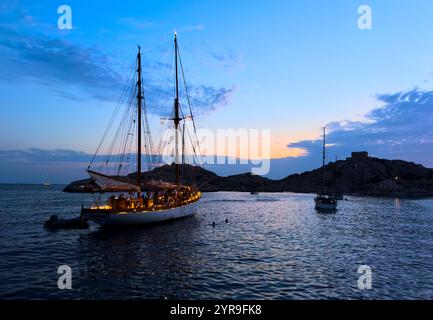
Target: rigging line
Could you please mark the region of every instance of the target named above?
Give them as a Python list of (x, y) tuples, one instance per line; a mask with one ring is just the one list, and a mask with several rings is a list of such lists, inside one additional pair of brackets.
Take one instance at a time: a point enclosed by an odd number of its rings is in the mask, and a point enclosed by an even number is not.
[[(100, 147), (102, 146), (104, 139), (105, 141), (106, 136), (108, 133), (109, 129), (110, 129), (113, 122), (116, 117), (121, 105), (123, 100), (123, 95), (124, 97), (125, 93), (126, 90), (123, 91), (122, 96), (116, 109), (116, 111), (113, 115), (112, 119), (111, 119), (108, 127), (107, 128), (105, 133), (104, 134), (103, 138), (100, 143), (96, 152), (95, 155), (99, 152)], [(93, 160), (92, 161), (93, 163)]]
[[(159, 102), (163, 90), (162, 90), (165, 86), (161, 85), (163, 84), (167, 81), (169, 76), (170, 72), (171, 65), (168, 63), (161, 63), (162, 66), (167, 66), (169, 67), (165, 68), (165, 73), (162, 73), (162, 76), (163, 75), (161, 79), (159, 79), (158, 93), (156, 96), (157, 97), (156, 101)], [(160, 58), (156, 61), (160, 61), (162, 60), (162, 56), (166, 55), (167, 53), (171, 55), (173, 54), (171, 48), (170, 50), (166, 50), (162, 52)], [(167, 61), (171, 61), (171, 59)]]
[(185, 121), (183, 121), (182, 139), (182, 180), (184, 179), (185, 155)]
[(135, 93), (134, 96), (134, 101), (131, 100), (131, 102), (129, 106), (130, 109), (129, 126), (127, 130), (126, 135), (128, 141), (125, 141), (125, 151), (124, 151), (126, 154), (126, 148), (127, 142), (132, 143), (134, 140), (134, 136), (139, 137), (135, 135), (137, 125), (138, 125), (137, 121), (138, 115), (135, 104)]
[[(145, 123), (145, 121), (142, 117), (141, 123), (142, 121), (142, 126), (144, 133), (144, 146), (146, 163), (147, 167), (147, 172), (149, 169), (149, 165), (151, 161), (150, 155), (149, 152), (149, 147), (151, 139), (149, 139), (150, 133), (150, 132), (146, 126)], [(146, 113), (146, 111), (143, 112)]]
[[(110, 162), (112, 153), (116, 146), (119, 133), (121, 129), (123, 121), (121, 120), (119, 127), (117, 131), (114, 136), (113, 140), (107, 151), (108, 151), (103, 163), (100, 168), (107, 167), (109, 162)], [(128, 92), (130, 92), (132, 82), (130, 80), (130, 83), (128, 87)], [(122, 119), (125, 117), (125, 113), (127, 112), (127, 108), (126, 108), (123, 114)], [(126, 94), (124, 98), (123, 97), (122, 105), (124, 105)], [(133, 76), (131, 80), (134, 80)], [(108, 170), (109, 172), (109, 167)]]
[[(196, 154), (194, 148), (194, 147), (192, 144), (191, 146), (194, 151), (193, 150), (192, 157), (188, 146), (189, 145), (186, 145), (186, 149), (187, 149), (186, 153), (187, 161), (192, 165), (188, 166), (191, 178), (191, 184), (196, 186), (196, 181), (195, 166), (194, 159), (195, 159), (194, 155)], [(187, 127), (187, 132), (189, 135), (188, 129)]]
[(148, 164), (148, 171), (150, 171), (151, 170), (153, 165), (156, 161), (156, 157), (154, 148), (153, 141), (151, 138), (150, 133), (148, 137), (147, 135), (145, 138), (145, 147)]
[[(183, 122), (184, 126), (183, 125), (183, 130), (185, 130), (186, 120), (185, 120), (186, 118), (183, 112), (183, 108), (182, 110), (181, 105), (179, 105), (180, 110), (182, 118), (183, 118)], [(190, 135), (189, 132), (188, 127), (186, 127), (186, 130), (190, 141), (193, 149), (194, 151), (195, 152), (193, 144), (193, 140), (192, 140)]]
[[(148, 117), (146, 101), (144, 91), (144, 87), (142, 93), (143, 91), (142, 107), (144, 114), (144, 118), (143, 120), (142, 118), (142, 123), (144, 119), (144, 122), (143, 128), (146, 132), (145, 139), (145, 144), (147, 139), (147, 143), (149, 143), (151, 147), (153, 146), (152, 137), (150, 129), (150, 126)], [(148, 159), (149, 161), (151, 160), (149, 159)]]
[[(134, 142), (135, 142), (133, 138), (132, 138), (130, 139), (129, 140), (129, 145), (127, 149), (125, 151), (126, 160), (125, 161), (124, 175), (126, 175), (129, 170), (129, 165), (131, 161), (132, 150), (133, 148)], [(130, 132), (135, 132), (136, 128), (135, 123), (132, 125), (132, 129), (131, 127)], [(133, 157), (134, 159), (136, 158), (134, 157)]]
[[(189, 130), (187, 126), (187, 131), (189, 139), (191, 142), (191, 143), (193, 150), (194, 154), (197, 158), (197, 160), (199, 160), (197, 154), (196, 149), (194, 145), (194, 142), (189, 132)], [(191, 118), (193, 122), (194, 134), (195, 132), (196, 139), (197, 143), (196, 141), (197, 146), (199, 149), (199, 153), (201, 156), (200, 146), (198, 142), (198, 139), (196, 130), (193, 116), (191, 113)], [(185, 118), (184, 114), (183, 117)]]
[[(174, 75), (174, 52), (170, 49), (169, 59), (167, 63), (168, 68), (166, 70), (166, 74), (164, 78), (165, 83), (163, 84), (167, 84), (167, 88), (170, 88), (172, 85), (173, 91), (174, 93), (175, 91), (174, 81), (170, 79), (170, 75)], [(160, 116), (170, 116), (171, 113), (173, 108), (171, 99), (172, 95), (170, 92), (170, 89), (166, 89), (168, 90), (164, 90), (165, 96), (164, 94), (163, 109), (164, 107), (163, 112)], [(170, 100), (169, 104), (168, 100)]]
[(123, 132), (124, 128), (125, 119), (126, 119), (129, 112), (129, 106), (125, 108), (125, 109), (119, 125), (118, 129), (115, 134), (114, 138), (111, 145), (108, 150), (107, 161), (106, 159), (106, 164), (107, 166), (110, 161), (112, 156), (114, 153), (114, 157), (115, 161), (118, 157), (117, 158), (118, 149), (118, 145), (122, 142), (119, 142), (119, 137), (122, 137), (121, 132)]
[[(171, 98), (172, 94), (170, 89), (163, 89), (166, 88), (170, 88), (172, 82), (169, 75), (173, 74), (174, 66), (173, 59), (174, 55), (174, 51), (170, 49), (167, 51), (169, 59), (167, 63), (166, 62), (167, 67), (163, 76), (161, 80), (161, 87), (160, 94), (156, 103), (160, 106), (161, 110), (161, 116), (170, 116), (173, 110), (173, 107), (171, 103)], [(165, 130), (171, 130), (171, 124), (164, 121), (162, 121), (159, 127), (157, 149), (154, 145), (153, 148), (155, 154), (155, 158), (158, 158), (158, 165), (161, 165), (163, 160), (163, 154), (167, 146), (171, 143), (165, 139), (163, 139)], [(158, 172), (158, 178), (161, 178), (161, 174), (162, 173)], [(173, 85), (173, 91), (175, 88)]]
[[(196, 178), (193, 165), (191, 165), (187, 167), (189, 168), (182, 168), (182, 171), (185, 178), (185, 170), (188, 169), (191, 178), (191, 182), (194, 186), (196, 183)], [(190, 152), (188, 144), (184, 144), (183, 147), (184, 147), (183, 156), (183, 163), (189, 163), (190, 157)], [(193, 157), (191, 163), (194, 164), (193, 161), (194, 155), (193, 153)], [(184, 124), (185, 125), (186, 125), (185, 121)], [(185, 158), (187, 159), (185, 162)], [(187, 128), (186, 131), (188, 132)], [(184, 130), (183, 135), (185, 132)]]
[[(161, 146), (162, 148), (163, 144), (162, 138), (165, 130), (171, 130), (171, 122), (168, 122), (168, 124), (165, 122), (163, 122), (163, 124), (160, 128), (160, 134), (159, 132), (160, 138), (159, 144), (158, 148), (159, 148), (158, 152), (162, 152)], [(171, 107), (170, 109), (172, 109)]]
[[(193, 151), (193, 155), (197, 160), (198, 163), (200, 163), (199, 157), (197, 153), (196, 146), (194, 145), (194, 141), (191, 135), (189, 127), (187, 125), (186, 129), (189, 141), (191, 142), (191, 146)], [(199, 148), (199, 144), (197, 141), (197, 145)]]
[[(193, 144), (191, 144), (193, 151), (191, 162), (190, 170), (193, 184), (195, 185), (196, 179), (195, 173), (194, 170), (194, 155), (196, 155), (195, 149)], [(186, 131), (190, 139), (191, 139), (189, 133), (188, 127), (186, 127)], [(188, 147), (186, 144), (187, 152), (187, 156), (189, 160), (189, 154)], [(184, 120), (184, 126), (186, 122)]]
[[(166, 68), (166, 72), (163, 77), (161, 81), (160, 91), (160, 95), (158, 97), (157, 103), (163, 102), (161, 104), (163, 109), (161, 115), (161, 116), (165, 116), (167, 111), (168, 107), (167, 101), (169, 96), (171, 97), (170, 90), (165, 90), (166, 84), (170, 84), (171, 83), (170, 76), (173, 70), (173, 66), (171, 64), (167, 63), (168, 68)], [(171, 61), (174, 52), (170, 52), (170, 60), (168, 61)], [(169, 85), (166, 86), (169, 87)], [(171, 106), (170, 109), (171, 111)]]
[(148, 118), (146, 100), (145, 101), (144, 87), (143, 89), (142, 87), (143, 91), (142, 110), (145, 116), (141, 118), (142, 128), (144, 135), (144, 144), (146, 159), (147, 169), (149, 169), (150, 158), (149, 155), (149, 145), (152, 146), (152, 137), (150, 131), (150, 127)]
[[(113, 154), (113, 151), (116, 151), (118, 146), (121, 142), (119, 142), (119, 137), (122, 137), (121, 132), (123, 132), (124, 131), (125, 123), (129, 113), (129, 107), (131, 103), (131, 101), (127, 107), (126, 107), (123, 115), (118, 129), (116, 132), (115, 136), (111, 145), (109, 149), (108, 156), (106, 162), (106, 166), (109, 163)], [(116, 159), (116, 155), (114, 155), (115, 160)], [(110, 170), (109, 166), (107, 170)]]
[[(159, 92), (158, 99), (155, 101), (156, 105), (159, 105), (161, 109), (161, 116), (167, 116), (167, 110), (171, 110), (173, 108), (169, 105), (168, 101), (171, 96), (170, 90), (162, 89), (170, 86), (169, 84), (171, 83), (170, 76), (173, 70), (173, 65), (169, 62), (165, 64), (169, 67), (164, 71), (166, 71), (161, 80), (160, 90)], [(165, 126), (165, 122), (162, 122), (159, 128), (157, 137), (159, 137), (157, 147), (156, 153), (160, 154), (161, 152), (162, 141), (161, 141)], [(174, 54), (173, 50), (168, 50), (169, 61), (171, 61)], [(161, 122), (161, 119), (158, 120)]]
[[(124, 162), (126, 156), (126, 152), (128, 144), (129, 141), (134, 139), (130, 139), (130, 136), (133, 135), (131, 129), (134, 128), (135, 130), (134, 112), (130, 112), (128, 124), (128, 126), (125, 126), (125, 137), (123, 140), (121, 146), (120, 144), (121, 150), (119, 150), (120, 157), (119, 158), (119, 165), (117, 173), (120, 174), (120, 171)], [(129, 109), (131, 109), (131, 106), (129, 106)]]
[[(128, 122), (129, 126), (125, 134), (126, 134), (127, 140), (124, 145), (124, 157), (121, 162), (126, 164), (123, 169), (125, 176), (129, 172), (131, 161), (132, 163), (132, 168), (135, 168), (135, 163), (136, 157), (131, 155), (135, 145), (135, 138), (134, 140), (137, 123), (137, 121), (133, 118), (137, 116), (136, 103), (135, 98), (136, 100), (136, 90), (134, 89), (129, 106), (130, 112)], [(136, 152), (133, 153), (136, 154)], [(135, 84), (134, 87), (135, 89)]]
[(132, 104), (129, 104), (129, 109), (132, 110), (131, 114), (128, 121), (129, 125), (126, 135), (127, 138), (124, 145), (124, 149), (121, 161), (121, 167), (118, 168), (120, 173), (120, 168), (123, 170), (123, 176), (124, 174), (125, 176), (129, 169), (130, 160), (131, 156), (131, 151), (130, 153), (131, 145), (134, 140), (133, 136), (134, 138), (135, 127), (133, 121), (133, 115)]
[[(167, 115), (168, 118), (173, 118), (174, 116), (174, 108), (172, 104), (171, 106), (171, 99), (168, 99), (170, 95), (168, 90), (167, 92), (164, 96), (163, 107), (163, 116)], [(168, 141), (163, 142), (162, 137), (164, 133), (164, 127), (166, 127), (168, 131), (172, 129), (170, 122), (168, 125), (164, 123), (160, 128), (160, 131), (159, 136), (160, 134), (159, 150), (158, 150), (161, 155), (168, 143)], [(169, 71), (173, 71), (174, 69), (174, 59), (171, 59), (174, 55), (174, 51), (170, 54), (170, 58), (173, 62), (169, 65), (171, 65), (171, 69), (169, 69)], [(175, 86), (173, 85), (173, 96), (175, 96)], [(173, 83), (175, 82), (175, 73), (173, 72)]]
[[(114, 160), (113, 163), (113, 167), (110, 167), (110, 169), (113, 169), (113, 175), (115, 172), (116, 168), (117, 167), (120, 161), (120, 155), (119, 155), (123, 141), (123, 133), (125, 129), (125, 123), (123, 122), (122, 121), (121, 126), (119, 132), (119, 140), (118, 138), (115, 142), (115, 146), (113, 156)], [(129, 106), (127, 110), (126, 108), (127, 115), (129, 114)], [(125, 118), (126, 119), (129, 117), (127, 116)]]
[(92, 165), (102, 145), (115, 117), (116, 117), (122, 103), (125, 93), (126, 95), (128, 84), (129, 82), (131, 77), (134, 70), (133, 66), (132, 65), (130, 73), (122, 91), (116, 106), (115, 111), (112, 116), (108, 125), (100, 142), (97, 148), (95, 153), (92, 158), (90, 164), (88, 165), (88, 169)]
[[(186, 130), (187, 134), (190, 142), (191, 142), (191, 146), (193, 150), (193, 157), (195, 154), (195, 157), (197, 160), (198, 163), (199, 161), (195, 147), (193, 143), (193, 140), (191, 136), (187, 125)], [(183, 119), (184, 117), (184, 115), (182, 110), (181, 108), (181, 112)], [(185, 119), (184, 122), (185, 124)]]
[[(172, 144), (173, 137), (171, 135), (170, 139), (161, 139), (161, 148), (160, 150), (162, 156), (164, 154), (162, 153), (166, 150), (167, 146)], [(168, 126), (167, 124), (167, 132), (173, 130), (173, 124), (171, 123), (170, 122)]]
[[(179, 107), (183, 120), (182, 142), (182, 164), (185, 164), (185, 147), (187, 152), (188, 151), (188, 147), (185, 143), (185, 129), (190, 140), (191, 142), (191, 146), (193, 150), (193, 157), (191, 162), (194, 164), (194, 155), (197, 155), (195, 149), (194, 145), (193, 145), (191, 136), (188, 129), (188, 126), (186, 126), (185, 116), (183, 112), (182, 107), (180, 104)], [(195, 184), (196, 178), (192, 167), (190, 171), (191, 173), (191, 177), (193, 184)], [(182, 178), (186, 177), (185, 176), (185, 172), (184, 167), (186, 166), (182, 166)]]
[(137, 165), (137, 159), (136, 155), (138, 151), (138, 148), (137, 143), (132, 143), (131, 146), (131, 155), (133, 155), (131, 158), (131, 168), (130, 175), (133, 174), (133, 179), (136, 179), (137, 177), (137, 175), (133, 173), (136, 171)]
[[(125, 151), (126, 153), (126, 157), (124, 171), (124, 175), (126, 175), (129, 170), (129, 166), (131, 161), (132, 152), (134, 144), (135, 146), (134, 142), (135, 142), (133, 138), (132, 138), (130, 139), (129, 140), (129, 146), (127, 150)], [(129, 131), (131, 132), (135, 132), (135, 125), (133, 125), (132, 128), (133, 129)], [(132, 158), (135, 159), (135, 157)]]
[(198, 140), (197, 132), (194, 117), (192, 111), (192, 107), (188, 89), (186, 82), (183, 65), (180, 53), (179, 47), (178, 45), (178, 50), (177, 48), (178, 53), (181, 70), (182, 77), (183, 81), (188, 104), (191, 118), (193, 123), (194, 133), (196, 137), (196, 141), (200, 157), (202, 157), (200, 147)]

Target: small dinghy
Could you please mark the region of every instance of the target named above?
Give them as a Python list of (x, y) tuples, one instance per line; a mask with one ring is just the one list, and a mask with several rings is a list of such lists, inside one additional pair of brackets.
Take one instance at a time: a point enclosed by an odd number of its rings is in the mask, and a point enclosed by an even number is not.
[(89, 227), (89, 225), (86, 220), (82, 217), (81, 216), (76, 218), (66, 219), (59, 219), (57, 215), (52, 215), (49, 220), (45, 222), (44, 226), (49, 229), (51, 230), (58, 229), (84, 229)]

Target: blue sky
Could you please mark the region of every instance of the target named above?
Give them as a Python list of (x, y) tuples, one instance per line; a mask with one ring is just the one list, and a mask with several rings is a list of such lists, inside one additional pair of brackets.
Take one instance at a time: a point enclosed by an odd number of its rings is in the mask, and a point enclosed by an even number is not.
[[(354, 149), (364, 149), (375, 155), (386, 158), (400, 158), (433, 166), (431, 129), (429, 125), (433, 112), (433, 102), (431, 98), (433, 63), (433, 44), (429, 36), (433, 26), (433, 4), (430, 0), (402, 1), (359, 1), (337, 0), (324, 2), (319, 0), (269, 1), (258, 0), (182, 1), (33, 1), (1, 0), (0, 12), (0, 182), (40, 182), (47, 178), (55, 182), (62, 182), (82, 176), (87, 158), (80, 153), (93, 153), (110, 117), (127, 71), (135, 57), (137, 44), (142, 45), (149, 90), (163, 68), (159, 63), (168, 62), (173, 30), (178, 31), (188, 82), (197, 91), (198, 125), (204, 128), (259, 128), (272, 130), (272, 143), (277, 151), (272, 162), (270, 177), (278, 178), (320, 165), (318, 142), (320, 127), (329, 123), (330, 137), (329, 159), (344, 158)], [(73, 30), (57, 30), (57, 7), (67, 3), (72, 9)], [(357, 28), (358, 7), (364, 4), (372, 6), (373, 30), (363, 30)], [(306, 150), (303, 157), (290, 157), (290, 146)], [(246, 168), (214, 168), (220, 174), (234, 173)], [(153, 123), (159, 116), (155, 106)], [(40, 153), (44, 153), (48, 158), (40, 159)]]

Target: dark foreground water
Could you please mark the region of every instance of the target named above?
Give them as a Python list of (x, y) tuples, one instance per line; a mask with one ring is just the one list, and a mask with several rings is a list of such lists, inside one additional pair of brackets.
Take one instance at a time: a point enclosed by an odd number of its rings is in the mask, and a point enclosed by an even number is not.
[[(196, 217), (161, 225), (142, 228), (113, 231), (100, 230), (94, 225), (88, 230), (71, 230), (52, 232), (43, 229), (43, 222), (52, 214), (69, 217), (78, 215), (82, 202), (90, 201), (89, 196), (64, 194), (61, 186), (0, 185), (0, 299), (70, 299), (183, 298), (282, 299), (372, 298), (378, 299), (417, 298), (433, 298), (433, 200), (407, 200), (354, 198), (341, 202), (338, 213), (329, 215), (319, 214), (313, 208), (312, 195), (278, 194), (265, 194), (254, 196), (244, 193), (226, 193), (204, 194)], [(66, 264), (72, 268), (72, 290), (59, 290), (57, 286), (57, 267)], [(358, 277), (357, 270), (360, 265), (370, 265), (373, 271), (372, 290), (360, 290), (357, 285)]]

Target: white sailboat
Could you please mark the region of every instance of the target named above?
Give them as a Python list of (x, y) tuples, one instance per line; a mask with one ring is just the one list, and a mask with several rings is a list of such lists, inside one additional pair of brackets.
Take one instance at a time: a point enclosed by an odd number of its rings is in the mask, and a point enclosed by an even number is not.
[(325, 188), (326, 181), (325, 180), (325, 173), (326, 168), (325, 164), (326, 158), (326, 127), (324, 127), (323, 130), (323, 155), (322, 160), (323, 158), (322, 169), (322, 182), (321, 193), (317, 194), (314, 200), (315, 202), (315, 208), (319, 210), (333, 211), (337, 209), (338, 202), (333, 195), (327, 194)]
[[(179, 93), (178, 56), (179, 52), (176, 33), (174, 39), (175, 65), (175, 91), (173, 117), (175, 140), (175, 173), (174, 182), (168, 182), (152, 180), (142, 180), (142, 138), (143, 132), (149, 133), (146, 110), (142, 85), (142, 72), (140, 46), (138, 47), (137, 62), (137, 81), (134, 86), (132, 96), (136, 93), (136, 101), (135, 111), (130, 111), (130, 126), (125, 131), (127, 136), (121, 141), (124, 146), (130, 145), (129, 138), (134, 135), (136, 136), (136, 173), (128, 176), (118, 176), (108, 175), (90, 169), (91, 163), (87, 171), (92, 179), (93, 184), (97, 186), (100, 196), (91, 207), (81, 209), (82, 218), (93, 221), (102, 226), (107, 227), (148, 224), (182, 218), (194, 215), (197, 209), (197, 204), (201, 197), (201, 193), (195, 185), (183, 185), (180, 179), (179, 156), (179, 142), (178, 131), (180, 123), (188, 118), (194, 121), (192, 114), (185, 116), (180, 108)], [(144, 146), (148, 153), (152, 146), (150, 134)], [(106, 193), (112, 194), (105, 203), (100, 200), (101, 196)], [(124, 150), (123, 155), (116, 157), (123, 160), (129, 156)], [(184, 151), (184, 132), (182, 142), (182, 152)], [(122, 165), (121, 160), (117, 165), (120, 171)], [(184, 154), (182, 153), (182, 165), (184, 160)], [(143, 113), (146, 118), (143, 122)], [(145, 126), (143, 131), (141, 125)], [(132, 103), (131, 108), (135, 108)], [(185, 123), (183, 128), (185, 132)]]

